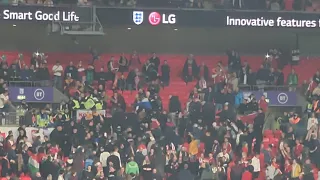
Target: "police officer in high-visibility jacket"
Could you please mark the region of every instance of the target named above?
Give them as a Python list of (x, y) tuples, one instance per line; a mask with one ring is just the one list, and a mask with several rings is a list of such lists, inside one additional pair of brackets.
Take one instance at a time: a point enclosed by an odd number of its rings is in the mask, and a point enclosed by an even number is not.
[(95, 106), (96, 110), (102, 110), (103, 109), (103, 105), (104, 105), (102, 100), (99, 100), (94, 103), (96, 103)]
[(95, 106), (95, 102), (91, 96), (87, 97), (87, 99), (84, 104), (85, 109), (90, 109), (94, 107)]

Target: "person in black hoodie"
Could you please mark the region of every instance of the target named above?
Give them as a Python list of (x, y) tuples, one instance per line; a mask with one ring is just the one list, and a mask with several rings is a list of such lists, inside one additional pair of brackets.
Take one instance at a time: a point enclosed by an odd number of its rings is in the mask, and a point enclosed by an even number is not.
[[(106, 80), (112, 80), (112, 81), (115, 79), (106, 79), (107, 77), (107, 73), (105, 72), (103, 66), (100, 70), (100, 72), (96, 72), (96, 76), (95, 77), (98, 82), (98, 85), (103, 85), (101, 86), (105, 87), (105, 84)], [(111, 73), (110, 71), (109, 73)]]
[(246, 111), (247, 113), (249, 109), (248, 104), (248, 100), (246, 99), (244, 99), (242, 103), (239, 105), (238, 109), (238, 113), (242, 115), (246, 113)]
[(209, 127), (211, 127), (213, 122), (215, 121), (215, 114), (216, 116), (215, 106), (213, 102), (203, 102), (202, 105), (203, 103), (202, 110), (202, 114), (204, 123)]
[(61, 124), (58, 124), (56, 128), (51, 132), (50, 137), (50, 141), (55, 144), (59, 145), (59, 147), (62, 147), (64, 145), (65, 135), (64, 131), (63, 130), (63, 126), (62, 128)]
[(179, 97), (177, 96), (171, 96), (169, 102), (169, 112), (172, 113), (181, 112), (181, 104), (179, 100)]
[[(50, 79), (50, 74), (46, 64), (43, 63), (39, 66), (41, 67), (37, 70), (36, 77), (38, 77), (38, 80), (45, 81), (51, 80)], [(46, 84), (45, 82), (44, 85)]]
[(119, 60), (118, 59), (119, 68), (119, 72), (124, 72), (128, 71), (129, 66), (129, 62), (125, 56), (125, 55), (126, 54), (122, 53)]
[(1, 148), (0, 151), (0, 161), (1, 171), (0, 173), (1, 177), (7, 177), (5, 176), (9, 175), (10, 171), (9, 173), (10, 169), (10, 164), (8, 158), (7, 160), (7, 155), (3, 148)]
[(118, 147), (114, 147), (114, 152), (112, 153), (111, 154), (108, 158), (107, 160), (107, 164), (109, 164), (109, 162), (112, 162), (113, 166), (113, 167), (116, 171), (120, 170), (120, 160), (118, 156), (117, 157), (116, 152), (118, 152)]
[(241, 66), (241, 61), (239, 53), (233, 50), (228, 50), (226, 53), (228, 57), (228, 68), (230, 69), (229, 72), (237, 72), (238, 75), (239, 70), (240, 72)]
[(78, 78), (78, 71), (76, 67), (74, 65), (72, 61), (71, 61), (67, 67), (65, 69), (65, 74), (64, 76), (65, 78), (68, 77), (68, 73), (69, 75), (72, 79), (73, 79), (77, 80)]
[(270, 68), (269, 76), (268, 77), (268, 81), (267, 81), (269, 85), (274, 85), (275, 84), (276, 76), (275, 71), (274, 73), (274, 68)]
[(207, 131), (203, 137), (201, 138), (201, 142), (203, 142), (205, 146), (205, 152), (207, 156), (212, 150), (213, 143), (214, 141), (214, 137), (212, 136), (210, 131)]
[(256, 143), (254, 147), (254, 149), (256, 153), (260, 153), (260, 149), (262, 138), (263, 138), (262, 133), (263, 127), (264, 125), (265, 115), (262, 110), (263, 109), (259, 109), (258, 114), (255, 118), (254, 121), (253, 127), (254, 131), (254, 135), (256, 139)]
[(158, 72), (159, 64), (160, 66), (160, 61), (159, 57), (157, 57), (156, 53), (153, 53), (151, 58), (149, 59), (150, 63), (153, 63), (154, 65), (155, 70)]
[(170, 82), (170, 67), (167, 62), (167, 60), (165, 60), (163, 65), (161, 67), (161, 79), (164, 85), (164, 86), (168, 86)]
[(258, 103), (256, 99), (257, 98), (253, 98), (248, 104), (248, 109), (249, 111), (254, 112), (258, 111), (259, 107)]
[(284, 85), (284, 75), (281, 69), (276, 70), (278, 71), (276, 75), (276, 85), (280, 86)]
[(134, 90), (137, 86), (135, 82), (136, 75), (137, 77), (138, 75), (139, 70), (138, 69), (134, 69), (130, 71), (127, 77), (127, 81), (126, 79), (127, 85), (129, 87), (126, 87), (130, 90)]
[(235, 118), (235, 114), (233, 112), (229, 107), (229, 103), (225, 103), (227, 104), (224, 104), (224, 106), (223, 110), (217, 115), (220, 116), (220, 122), (226, 122), (229, 118), (229, 120), (233, 120)]
[(270, 71), (270, 70), (263, 67), (265, 66), (261, 65), (259, 71), (258, 69), (256, 78), (257, 82), (257, 85), (261, 85), (266, 84), (267, 81), (268, 83), (268, 79)]
[(250, 85), (256, 85), (257, 75), (257, 73), (253, 72), (252, 69), (249, 69), (249, 71), (247, 79), (247, 84)]

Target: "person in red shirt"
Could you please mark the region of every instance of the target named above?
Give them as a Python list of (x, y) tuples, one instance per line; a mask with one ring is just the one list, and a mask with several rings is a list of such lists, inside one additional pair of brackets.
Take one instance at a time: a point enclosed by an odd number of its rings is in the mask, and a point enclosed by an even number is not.
[(302, 145), (299, 139), (298, 139), (294, 142), (296, 142), (296, 146), (294, 148), (294, 154), (296, 158), (301, 160), (302, 156), (303, 148), (303, 143)]
[(284, 166), (284, 174), (285, 178), (290, 178), (291, 177), (292, 165), (291, 165), (289, 160), (286, 160)]
[(223, 149), (226, 149), (228, 154), (230, 154), (232, 149), (232, 147), (231, 142), (230, 144), (228, 138), (226, 138), (225, 137), (224, 142), (222, 146)]
[(261, 97), (261, 98), (258, 103), (260, 108), (262, 109), (264, 113), (266, 113), (268, 109), (268, 102), (266, 100), (264, 95), (262, 96)]

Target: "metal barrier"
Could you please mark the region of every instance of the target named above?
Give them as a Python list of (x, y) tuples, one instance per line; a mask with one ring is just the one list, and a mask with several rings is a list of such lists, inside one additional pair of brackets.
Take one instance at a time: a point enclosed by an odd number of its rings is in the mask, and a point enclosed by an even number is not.
[(20, 86), (27, 87), (51, 87), (53, 85), (51, 80), (43, 80), (41, 81), (9, 81), (7, 82), (9, 86), (14, 87), (22, 87)]
[(0, 120), (1, 118), (0, 122), (1, 126), (6, 126), (19, 125), (19, 121), (21, 120), (22, 122), (25, 118), (25, 116), (21, 116), (20, 118), (16, 112), (7, 112), (9, 113), (4, 113), (0, 114)]
[(243, 85), (243, 84), (238, 86), (240, 90), (245, 91), (257, 91), (261, 90), (266, 91), (289, 91), (289, 86), (285, 86), (269, 85)]

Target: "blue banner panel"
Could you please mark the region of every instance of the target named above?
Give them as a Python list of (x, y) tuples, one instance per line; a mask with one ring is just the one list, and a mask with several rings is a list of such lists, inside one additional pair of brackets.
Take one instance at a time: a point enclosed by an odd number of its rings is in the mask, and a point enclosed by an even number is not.
[(52, 103), (53, 101), (53, 88), (51, 87), (9, 87), (9, 99), (13, 102), (19, 102), (23, 100), (26, 100), (26, 102), (35, 102), (48, 103)]
[(264, 92), (260, 91), (244, 91), (243, 94), (245, 99), (249, 97), (252, 94), (254, 94), (257, 100), (258, 100), (264, 95), (269, 102), (269, 106), (297, 106), (297, 95), (295, 92), (281, 91), (268, 91)]

